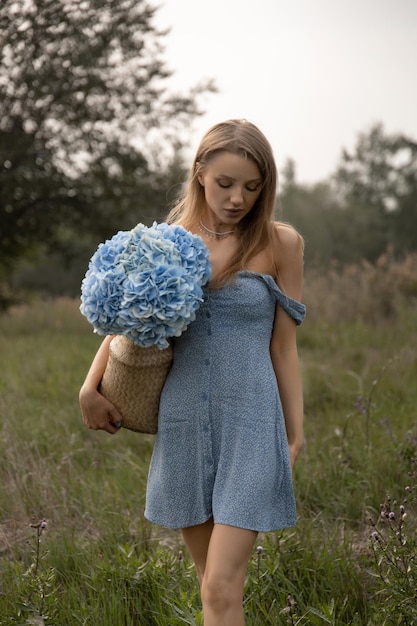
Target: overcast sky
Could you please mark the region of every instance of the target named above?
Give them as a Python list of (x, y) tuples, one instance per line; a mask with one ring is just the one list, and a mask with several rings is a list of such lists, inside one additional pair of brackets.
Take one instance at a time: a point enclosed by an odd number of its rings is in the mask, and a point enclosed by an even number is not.
[(185, 90), (205, 78), (214, 78), (220, 92), (205, 99), (204, 104), (207, 114), (196, 122), (190, 132), (193, 154), (202, 135), (212, 124), (231, 118), (245, 118), (257, 124), (271, 141), (280, 170), (288, 156), (296, 162), (298, 183), (313, 183), (324, 179), (335, 170), (342, 148), (353, 148), (358, 132), (366, 131), (374, 122), (381, 121), (387, 132), (404, 132), (417, 140), (417, 0), (237, 0), (161, 0), (155, 21), (157, 27), (171, 27), (171, 32), (165, 39), (165, 57), (170, 68), (174, 71), (173, 86)]

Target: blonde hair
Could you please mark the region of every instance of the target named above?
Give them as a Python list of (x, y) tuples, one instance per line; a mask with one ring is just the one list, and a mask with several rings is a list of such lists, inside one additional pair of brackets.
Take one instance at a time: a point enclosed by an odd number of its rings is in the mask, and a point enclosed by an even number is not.
[[(213, 156), (224, 151), (235, 153), (253, 161), (258, 167), (262, 180), (261, 191), (251, 211), (239, 222), (238, 229), (239, 246), (229, 265), (217, 279), (216, 286), (222, 285), (238, 271), (246, 268), (249, 260), (266, 247), (272, 250), (273, 239), (276, 234), (273, 221), (277, 189), (277, 170), (271, 146), (261, 131), (253, 124), (245, 120), (232, 119), (218, 124), (209, 129), (202, 139), (196, 154), (190, 173), (188, 182), (181, 196), (167, 216), (167, 223), (179, 223), (185, 228), (194, 231), (198, 229), (200, 218), (205, 206), (205, 194), (198, 178)], [(275, 265), (274, 256), (271, 252), (271, 262)]]

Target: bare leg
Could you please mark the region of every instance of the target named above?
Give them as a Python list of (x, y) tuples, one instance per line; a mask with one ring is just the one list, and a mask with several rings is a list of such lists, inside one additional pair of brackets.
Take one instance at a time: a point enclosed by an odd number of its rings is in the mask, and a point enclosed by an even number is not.
[(196, 565), (198, 575), (200, 582), (205, 626), (244, 626), (243, 597), (244, 584), (248, 563), (253, 546), (257, 536), (257, 532), (219, 524), (215, 525), (208, 523), (183, 530), (184, 539)]
[(194, 562), (199, 582), (201, 586), (206, 566), (207, 554), (212, 532), (214, 526), (212, 517), (208, 521), (202, 524), (183, 529), (182, 530), (183, 538)]

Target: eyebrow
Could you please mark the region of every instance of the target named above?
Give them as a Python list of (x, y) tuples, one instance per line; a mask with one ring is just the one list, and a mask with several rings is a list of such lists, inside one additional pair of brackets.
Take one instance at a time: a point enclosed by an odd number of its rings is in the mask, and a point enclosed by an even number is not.
[[(218, 173), (217, 178), (223, 178), (233, 181), (237, 180), (233, 177), (229, 176), (225, 174), (219, 174)], [(262, 182), (262, 178), (260, 177), (257, 178), (248, 180), (249, 181), (245, 181), (246, 184), (251, 183), (260, 183)]]

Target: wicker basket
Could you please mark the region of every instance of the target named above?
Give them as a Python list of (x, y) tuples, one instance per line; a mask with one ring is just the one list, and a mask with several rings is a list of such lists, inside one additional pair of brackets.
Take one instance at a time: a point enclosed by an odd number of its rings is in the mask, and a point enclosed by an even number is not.
[(121, 414), (123, 427), (140, 433), (155, 434), (158, 428), (158, 412), (161, 392), (172, 363), (173, 354), (171, 347), (161, 350), (155, 346), (144, 348), (138, 346), (124, 336), (115, 336), (110, 343), (108, 363), (101, 382), (100, 391), (118, 410)]

